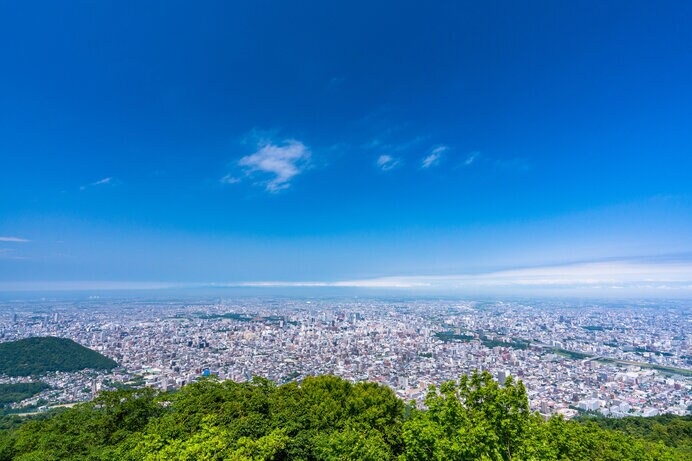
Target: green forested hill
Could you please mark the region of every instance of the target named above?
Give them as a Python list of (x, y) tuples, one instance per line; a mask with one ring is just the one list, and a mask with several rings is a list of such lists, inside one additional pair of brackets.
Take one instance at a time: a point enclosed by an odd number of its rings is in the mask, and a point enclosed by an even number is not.
[(353, 384), (332, 376), (307, 378), (301, 384), (291, 383), (279, 386), (258, 377), (250, 383), (221, 382), (206, 380), (186, 386), (177, 392), (159, 394), (151, 389), (105, 392), (94, 401), (16, 426), (0, 433), (0, 461), (59, 460), (187, 460), (191, 461), (220, 460), (252, 461), (265, 460), (437, 460), (687, 460), (685, 453), (653, 437), (632, 436), (591, 423), (568, 422), (556, 417), (546, 422), (530, 412), (523, 384), (510, 381), (501, 387), (486, 373), (476, 374), (431, 390), (426, 400), (426, 411), (400, 401), (389, 388), (372, 383)]
[(681, 452), (686, 454), (692, 460), (692, 415), (681, 417), (667, 414), (651, 417), (631, 417), (619, 418), (587, 417), (584, 421), (592, 422), (605, 429), (610, 429), (654, 442), (662, 442), (669, 446), (677, 448)]
[(53, 337), (34, 337), (10, 342), (0, 343), (0, 374), (6, 374), (10, 376), (23, 376), (34, 375), (52, 371), (75, 371), (85, 369), (110, 369), (117, 366), (116, 362), (69, 339)]
[(27, 383), (0, 384), (0, 410), (6, 405), (13, 402), (19, 402), (32, 396), (50, 387), (46, 384), (42, 382), (31, 382)]

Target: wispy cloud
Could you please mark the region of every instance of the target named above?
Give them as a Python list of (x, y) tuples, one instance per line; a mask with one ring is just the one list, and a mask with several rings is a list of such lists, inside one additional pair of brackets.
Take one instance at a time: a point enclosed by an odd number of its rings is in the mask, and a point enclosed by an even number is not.
[[(269, 175), (269, 179), (262, 182), (268, 192), (277, 192), (289, 188), (293, 178), (303, 172), (308, 165), (311, 155), (310, 149), (301, 142), (294, 139), (289, 139), (279, 143), (265, 140), (258, 142), (257, 151), (250, 155), (243, 157), (238, 161), (238, 165), (244, 169), (246, 175), (253, 175), (257, 173), (264, 175)], [(221, 181), (230, 184), (237, 182), (235, 177), (227, 174)]]
[(109, 184), (111, 183), (113, 178), (111, 177), (107, 177), (90, 184), (93, 186), (104, 185)]
[(229, 173), (224, 176), (219, 181), (223, 184), (235, 184), (241, 182), (241, 179)]
[(0, 242), (22, 243), (26, 243), (31, 241), (30, 240), (22, 238), (10, 236), (0, 236)]
[(106, 185), (113, 184), (113, 177), (106, 177), (86, 185), (80, 187), (80, 190), (84, 190), (88, 188), (89, 187), (93, 187)]
[(422, 159), (421, 165), (423, 169), (424, 167), (425, 169), (438, 165), (440, 160), (441, 156), (440, 154), (431, 153), (431, 154)]
[(692, 295), (692, 261), (685, 260), (653, 261), (644, 261), (623, 260), (617, 261), (583, 263), (566, 265), (516, 269), (477, 274), (466, 274), (427, 276), (394, 276), (356, 280), (347, 280), (328, 282), (250, 282), (234, 284), (238, 286), (277, 287), (341, 287), (364, 288), (404, 288), (449, 291), (473, 291), (477, 290), (511, 292), (515, 290), (550, 290), (555, 293), (564, 292), (586, 291), (603, 294), (620, 293), (622, 288), (628, 288), (634, 293), (640, 292), (668, 294), (674, 292)]
[(470, 153), (465, 160), (464, 163), (465, 166), (471, 166), (480, 156), (480, 152), (476, 151)]
[[(597, 296), (621, 297), (625, 295), (638, 296), (666, 297), (675, 296), (692, 297), (692, 259), (686, 256), (680, 258), (646, 259), (628, 259), (515, 269), (475, 274), (390, 276), (364, 279), (326, 281), (267, 281), (190, 284), (155, 282), (0, 282), (0, 291), (96, 289), (112, 290), (125, 289), (158, 289), (192, 287), (319, 287), (379, 289), (408, 289), (434, 292), (504, 294), (541, 293), (555, 295), (593, 294)], [(0, 249), (0, 259), (27, 259), (14, 255), (11, 249)]]
[(421, 166), (426, 169), (439, 164), (440, 161), (444, 152), (448, 150), (448, 146), (442, 145), (436, 147), (432, 149), (428, 155), (422, 159)]
[(518, 269), (479, 274), (469, 274), (438, 276), (420, 276), (388, 277), (369, 280), (347, 282), (357, 286), (366, 286), (375, 284), (383, 286), (416, 286), (445, 289), (455, 289), (481, 287), (502, 287), (507, 288), (518, 287), (609, 288), (615, 286), (646, 287), (651, 288), (692, 286), (692, 262), (686, 261), (657, 262), (610, 261)]
[(400, 165), (400, 159), (391, 156), (386, 154), (384, 154), (379, 156), (376, 162), (377, 166), (383, 171), (388, 171), (393, 169)]

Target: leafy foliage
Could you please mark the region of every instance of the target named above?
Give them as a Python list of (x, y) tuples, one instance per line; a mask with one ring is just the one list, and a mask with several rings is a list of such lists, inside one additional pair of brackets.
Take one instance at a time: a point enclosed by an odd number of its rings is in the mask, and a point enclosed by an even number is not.
[(10, 342), (0, 343), (0, 374), (5, 374), (11, 376), (26, 376), (39, 374), (52, 371), (61, 371), (68, 372), (86, 369), (111, 369), (117, 366), (116, 362), (69, 339), (53, 337), (34, 337)]
[(441, 332), (437, 332), (434, 336), (439, 339), (446, 342), (458, 341), (462, 341), (466, 342), (475, 339), (475, 336), (466, 334), (457, 334), (452, 331), (443, 331)]
[(676, 417), (678, 416), (668, 414), (652, 417), (628, 417), (616, 419), (610, 418), (586, 418), (586, 421), (595, 423), (602, 428), (615, 430), (656, 443), (661, 442), (667, 446), (677, 448), (682, 452), (688, 455), (688, 459), (692, 459), (692, 416)]
[(29, 383), (0, 384), (0, 408), (10, 403), (19, 402), (32, 396), (50, 387), (50, 386), (42, 382), (31, 382)]
[(508, 378), (503, 387), (494, 381), (488, 371), (462, 377), (459, 382), (449, 382), (442, 385), (439, 390), (434, 387), (430, 389), (425, 401), (428, 410), (424, 412), (415, 412), (412, 418), (404, 426), (404, 438), (408, 449), (403, 459), (409, 460), (446, 459), (498, 459), (509, 460), (523, 448), (524, 434), (529, 428), (530, 413), (525, 389), (521, 382), (515, 385), (512, 379)]
[(680, 450), (647, 437), (646, 429), (634, 436), (603, 428), (592, 422), (581, 424), (554, 417), (547, 422), (530, 412), (523, 383), (509, 379), (502, 385), (494, 382), (488, 373), (476, 373), (429, 390), (424, 409), (405, 404), (387, 387), (372, 383), (351, 383), (333, 376), (307, 377), (301, 384), (291, 383), (279, 386), (261, 377), (246, 383), (205, 379), (172, 393), (159, 393), (150, 389), (104, 392), (95, 400), (0, 432), (0, 461), (21, 460), (187, 461), (234, 460), (238, 461), (283, 460), (498, 460), (667, 460), (686, 459)]

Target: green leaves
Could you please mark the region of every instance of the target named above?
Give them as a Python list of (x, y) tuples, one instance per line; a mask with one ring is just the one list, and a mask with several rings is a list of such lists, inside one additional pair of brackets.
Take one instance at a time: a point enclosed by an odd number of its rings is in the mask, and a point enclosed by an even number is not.
[(476, 372), (469, 376), (463, 376), (458, 382), (447, 382), (442, 384), (439, 389), (431, 388), (425, 400), (428, 411), (419, 413), (405, 424), (404, 435), (407, 450), (404, 459), (477, 459), (484, 457), (495, 460), (509, 460), (521, 446), (529, 415), (528, 402), (523, 384), (515, 384), (510, 377), (501, 388), (488, 372), (480, 373)]
[[(684, 460), (688, 427), (683, 419), (662, 419), (654, 424), (630, 422), (627, 427), (640, 436), (654, 437), (651, 441), (602, 428), (594, 423), (579, 423), (554, 417), (547, 422), (530, 412), (525, 386), (510, 378), (501, 386), (489, 374), (477, 372), (429, 389), (423, 409), (405, 405), (390, 388), (373, 383), (352, 383), (333, 376), (311, 377), (300, 384), (292, 383), (280, 386), (260, 377), (245, 383), (223, 382), (210, 378), (187, 386), (175, 393), (161, 393), (148, 389), (101, 393), (95, 401), (17, 426), (11, 423), (9, 431), (0, 431), (0, 460), (141, 461), (234, 460), (238, 461), (321, 460), (425, 461), (470, 460), (502, 461), (517, 460)], [(683, 447), (679, 450), (664, 446), (660, 440)]]

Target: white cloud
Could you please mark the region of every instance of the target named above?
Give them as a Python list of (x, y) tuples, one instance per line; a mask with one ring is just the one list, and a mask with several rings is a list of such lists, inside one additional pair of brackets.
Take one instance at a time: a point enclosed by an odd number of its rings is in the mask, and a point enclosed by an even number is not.
[[(331, 287), (378, 289), (404, 289), (458, 293), (514, 294), (525, 293), (537, 293), (555, 295), (565, 294), (570, 295), (592, 294), (616, 297), (646, 295), (665, 297), (674, 296), (692, 297), (692, 259), (662, 261), (652, 260), (623, 260), (516, 269), (476, 274), (391, 276), (377, 278), (335, 281), (269, 281), (189, 284), (136, 282), (0, 282), (0, 291), (91, 289), (160, 289), (182, 287)], [(15, 255), (8, 249), (0, 249), (0, 259), (27, 259)]]
[(220, 182), (223, 184), (235, 184), (241, 182), (241, 179), (232, 175), (230, 173), (221, 178)]
[(469, 166), (473, 164), (479, 157), (481, 153), (476, 151), (469, 154), (464, 162), (464, 166)]
[(428, 168), (432, 166), (436, 166), (439, 163), (443, 153), (448, 150), (447, 146), (442, 145), (435, 148), (431, 150), (430, 154), (423, 158), (421, 164), (422, 168)]
[(0, 236), (0, 242), (24, 243), (29, 242), (30, 242), (30, 240), (22, 238), (9, 236)]
[[(263, 141), (258, 144), (258, 150), (253, 154), (243, 157), (238, 161), (238, 165), (244, 168), (246, 174), (250, 175), (256, 173), (267, 174), (272, 177), (263, 183), (267, 191), (276, 192), (288, 188), (292, 179), (303, 171), (307, 165), (311, 155), (310, 150), (301, 142), (290, 138), (277, 145), (270, 141)], [(227, 174), (227, 182), (236, 179)]]
[(236, 286), (279, 287), (342, 287), (365, 288), (400, 288), (451, 291), (458, 291), (513, 292), (517, 290), (550, 290), (555, 293), (576, 293), (581, 292), (619, 295), (625, 290), (629, 293), (665, 294), (674, 291), (687, 296), (692, 294), (692, 261), (655, 262), (622, 260), (624, 261), (598, 262), (519, 269), (477, 274), (465, 274), (430, 276), (392, 276), (368, 279), (325, 282), (254, 282), (237, 284)]
[(107, 177), (90, 184), (93, 186), (109, 184), (111, 183), (113, 178), (111, 177)]
[(418, 276), (388, 277), (376, 279), (346, 282), (356, 286), (378, 285), (383, 286), (423, 286), (433, 288), (512, 287), (528, 286), (537, 287), (593, 287), (616, 286), (624, 287), (631, 286), (686, 286), (692, 283), (692, 262), (673, 262), (661, 263), (622, 261), (599, 262), (509, 270), (480, 274), (467, 274), (440, 276)]
[(97, 186), (112, 184), (113, 182), (113, 178), (111, 177), (106, 177), (89, 184), (85, 186), (81, 186), (79, 190), (84, 190), (88, 187), (92, 187)]
[(421, 164), (422, 168), (426, 168), (426, 169), (432, 166), (434, 166), (438, 164), (440, 159), (440, 155), (439, 154), (431, 153), (431, 154), (427, 156), (422, 160)]
[(387, 171), (391, 170), (395, 168), (400, 164), (400, 160), (389, 155), (385, 154), (379, 156), (376, 163), (379, 168), (383, 171)]

